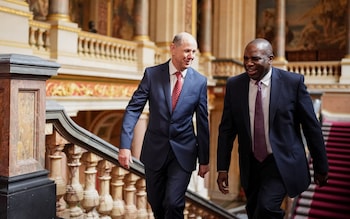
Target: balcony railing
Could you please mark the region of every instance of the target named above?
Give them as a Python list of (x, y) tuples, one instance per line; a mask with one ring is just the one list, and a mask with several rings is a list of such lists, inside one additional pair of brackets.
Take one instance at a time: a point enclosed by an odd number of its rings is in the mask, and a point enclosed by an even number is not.
[[(130, 65), (137, 66), (140, 62), (137, 55), (138, 43), (136, 42), (118, 39), (84, 31), (79, 30), (78, 30), (77, 42), (69, 42), (77, 45), (76, 55), (81, 58), (109, 61), (116, 64), (130, 66)], [(341, 76), (341, 60), (337, 61), (307, 62), (287, 62), (285, 68), (290, 71), (305, 75), (306, 84), (338, 84)], [(48, 23), (37, 21), (31, 21), (29, 31), (29, 44), (32, 48), (35, 54), (44, 55), (49, 57), (50, 47), (50, 26)], [(212, 63), (212, 69), (206, 69), (206, 75), (211, 75), (215, 78), (225, 78), (242, 73), (244, 70), (242, 62), (232, 59), (216, 59), (208, 61)], [(168, 56), (165, 50), (154, 46), (154, 51), (153, 64), (158, 64), (166, 60)]]

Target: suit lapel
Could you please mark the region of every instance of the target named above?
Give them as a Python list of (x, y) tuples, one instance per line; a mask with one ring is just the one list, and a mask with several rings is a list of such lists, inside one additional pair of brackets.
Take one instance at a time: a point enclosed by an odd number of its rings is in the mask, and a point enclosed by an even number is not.
[(169, 66), (169, 61), (162, 65), (162, 69), (161, 69), (159, 77), (161, 77), (161, 83), (167, 106), (168, 109), (171, 114), (172, 110), (171, 95), (170, 88), (171, 90), (170, 83)]
[[(241, 107), (242, 107), (243, 117), (244, 124), (247, 126), (245, 127), (248, 133), (250, 133), (250, 123), (249, 106), (249, 87), (250, 79), (247, 74), (245, 79), (244, 77), (244, 80), (242, 84), (242, 93), (238, 95), (242, 95), (242, 99), (241, 97), (242, 102)], [(239, 90), (241, 89), (236, 89)]]
[(280, 79), (280, 73), (277, 69), (273, 68), (272, 69), (271, 81), (270, 100), (270, 105), (269, 114), (270, 112), (269, 119), (269, 123), (272, 124), (272, 122), (276, 113), (277, 108), (279, 101), (279, 97), (281, 86), (283, 86)]

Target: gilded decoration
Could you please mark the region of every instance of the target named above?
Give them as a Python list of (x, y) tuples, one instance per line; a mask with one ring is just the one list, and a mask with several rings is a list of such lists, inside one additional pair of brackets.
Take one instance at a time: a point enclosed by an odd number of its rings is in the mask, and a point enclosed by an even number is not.
[(76, 96), (83, 97), (81, 96), (90, 97), (95, 97), (116, 98), (130, 98), (137, 87), (137, 85), (131, 84), (117, 84), (97, 82), (85, 82), (63, 81), (47, 81), (46, 88), (46, 96)]

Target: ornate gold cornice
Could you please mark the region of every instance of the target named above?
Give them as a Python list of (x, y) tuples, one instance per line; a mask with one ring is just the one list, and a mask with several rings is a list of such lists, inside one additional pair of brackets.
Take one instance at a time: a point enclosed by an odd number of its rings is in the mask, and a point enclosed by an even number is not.
[(127, 98), (131, 97), (137, 86), (129, 84), (118, 84), (95, 82), (87, 82), (79, 81), (81, 82), (69, 81), (62, 81), (48, 80), (46, 83), (46, 96), (64, 96), (87, 97), (94, 97), (117, 98)]
[(91, 97), (118, 98), (127, 98), (131, 97), (133, 93), (136, 89), (138, 85), (138, 81), (115, 79), (105, 78), (89, 77), (85, 76), (65, 75), (59, 75), (53, 77), (46, 82), (46, 96), (60, 96)]

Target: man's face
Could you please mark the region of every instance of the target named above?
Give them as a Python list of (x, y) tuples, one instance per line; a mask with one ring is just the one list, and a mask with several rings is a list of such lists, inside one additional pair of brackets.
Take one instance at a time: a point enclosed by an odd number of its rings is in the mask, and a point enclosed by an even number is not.
[(249, 44), (246, 48), (244, 54), (244, 67), (249, 77), (255, 80), (259, 80), (263, 78), (265, 74), (267, 74), (270, 69), (272, 61), (273, 56), (268, 56), (265, 51), (261, 48), (254, 44)]
[(190, 38), (184, 38), (181, 44), (179, 45), (172, 44), (171, 47), (172, 60), (174, 65), (177, 69), (181, 71), (191, 66), (193, 59), (195, 58), (195, 54), (197, 50), (197, 43), (194, 39)]

